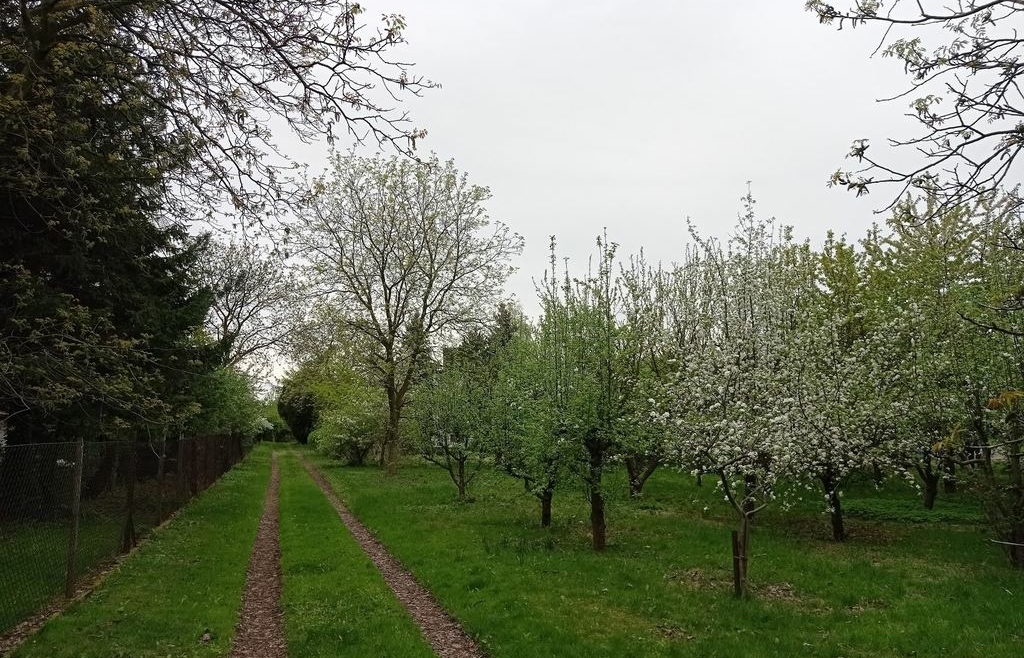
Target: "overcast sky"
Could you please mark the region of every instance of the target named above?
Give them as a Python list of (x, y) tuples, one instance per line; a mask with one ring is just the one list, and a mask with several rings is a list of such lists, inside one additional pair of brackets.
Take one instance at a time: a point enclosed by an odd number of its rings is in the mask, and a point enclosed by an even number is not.
[[(526, 249), (508, 288), (533, 312), (534, 280), (545, 271), (549, 235), (557, 235), (561, 252), (582, 268), (604, 226), (626, 255), (644, 248), (650, 260), (676, 260), (687, 241), (687, 217), (704, 233), (724, 236), (733, 225), (749, 180), (760, 212), (795, 227), (796, 236), (820, 241), (829, 228), (859, 238), (870, 223), (885, 219), (871, 212), (889, 201), (880, 189), (864, 199), (824, 186), (855, 138), (869, 137), (879, 150), (887, 136), (912, 134), (916, 127), (904, 115), (906, 102), (879, 104), (874, 100), (904, 90), (907, 80), (898, 61), (870, 56), (881, 34), (875, 27), (837, 32), (803, 10), (804, 0), (661, 1), (561, 0), (484, 1), (480, 0), (369, 0), (363, 3), (370, 17), (384, 12), (404, 14), (408, 24), (402, 58), (416, 63), (415, 71), (443, 85), (408, 103), (416, 125), (430, 131), (421, 147), (451, 159), (477, 183), (491, 188), (490, 215), (526, 237)], [(302, 150), (313, 169), (322, 167), (324, 148)]]

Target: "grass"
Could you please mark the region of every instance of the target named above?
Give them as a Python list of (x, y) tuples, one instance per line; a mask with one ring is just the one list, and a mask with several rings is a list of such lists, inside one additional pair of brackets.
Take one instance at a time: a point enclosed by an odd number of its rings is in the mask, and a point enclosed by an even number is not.
[[(398, 477), (386, 478), (377, 469), (340, 467), (318, 457), (325, 474), (348, 505), (496, 658), (690, 656), (787, 657), (797, 655), (857, 657), (954, 656), (961, 658), (1019, 657), (1024, 640), (1024, 575), (1010, 570), (998, 548), (986, 542), (970, 504), (940, 499), (935, 511), (913, 519), (920, 501), (911, 491), (874, 492), (869, 486), (851, 487), (846, 497), (852, 540), (842, 545), (828, 541), (828, 518), (819, 511), (816, 492), (790, 510), (774, 509), (760, 518), (753, 540), (751, 566), (754, 598), (742, 602), (730, 596), (729, 533), (733, 518), (709, 482), (698, 489), (690, 477), (666, 470), (653, 475), (641, 500), (630, 501), (620, 494), (610, 501), (610, 550), (598, 556), (588, 548), (587, 510), (580, 492), (568, 488), (556, 494), (554, 528), (539, 529), (536, 503), (516, 482), (495, 473), (482, 474), (473, 490), (474, 503), (456, 503), (454, 488), (443, 472), (430, 466), (408, 466)], [(624, 491), (621, 474), (616, 474), (608, 488)], [(944, 508), (955, 516), (953, 525), (940, 518)]]
[[(64, 613), (52, 620), (12, 655), (21, 658), (122, 658), (216, 656), (226, 655), (239, 611), (247, 564), (255, 535), (269, 474), (270, 449), (261, 445), (246, 459), (185, 508), (175, 519), (156, 531), (137, 553), (125, 561), (91, 596), (70, 606)], [(209, 642), (201, 639), (209, 631)]]
[(434, 655), (411, 618), (386, 585), (376, 568), (344, 527), (330, 503), (293, 457), (281, 458), (280, 526), (284, 588), (282, 593), (287, 643), (291, 656), (335, 658), (374, 656), (412, 658), (428, 658)]
[[(35, 612), (54, 596), (62, 596), (65, 588), (70, 519), (65, 518), (55, 521), (11, 522), (0, 524), (0, 555), (4, 556), (3, 580), (0, 584), (0, 633), (5, 632)], [(80, 578), (88, 579), (90, 573), (104, 566), (119, 553), (124, 525), (124, 489), (120, 488), (97, 499), (83, 501), (76, 564), (76, 570)], [(153, 488), (140, 485), (137, 491), (136, 532), (141, 537), (150, 531), (156, 518), (155, 493), (149, 495)]]

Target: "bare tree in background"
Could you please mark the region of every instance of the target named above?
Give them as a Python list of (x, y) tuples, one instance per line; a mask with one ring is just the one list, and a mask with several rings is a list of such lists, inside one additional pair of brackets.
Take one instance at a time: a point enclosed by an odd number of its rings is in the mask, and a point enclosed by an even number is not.
[(224, 366), (237, 368), (256, 378), (266, 378), (276, 357), (288, 348), (290, 340), (303, 325), (305, 301), (302, 285), (289, 270), (281, 257), (254, 244), (214, 244), (209, 247), (203, 266), (203, 284), (213, 292), (213, 299), (206, 324), (207, 330), (220, 348)]
[(303, 141), (334, 138), (338, 133), (391, 146), (408, 155), (425, 132), (411, 126), (406, 113), (395, 108), (402, 98), (434, 85), (409, 73), (409, 65), (394, 58), (393, 52), (404, 40), (405, 19), (400, 15), (384, 15), (374, 24), (367, 21), (360, 3), (326, 0), (5, 0), (0, 18), (0, 37), (13, 57), (4, 62), (2, 95), (18, 99), (37, 92), (32, 80), (45, 78), (55, 65), (52, 54), (87, 41), (125, 54), (136, 68), (114, 72), (166, 113), (167, 138), (185, 147), (192, 164), (166, 182), (172, 201), (166, 211), (188, 219), (231, 210), (249, 226), (288, 209), (300, 190), (292, 176), (299, 167), (284, 156), (274, 142), (270, 126), (277, 120)]
[[(935, 0), (903, 1), (859, 0), (845, 11), (820, 0), (809, 0), (805, 5), (825, 24), (854, 27), (877, 23), (885, 28), (877, 52), (900, 60), (913, 80), (909, 89), (885, 101), (907, 101), (922, 131), (911, 139), (889, 139), (890, 145), (917, 152), (917, 164), (909, 168), (897, 168), (869, 154), (868, 139), (856, 140), (848, 156), (864, 166), (855, 171), (836, 171), (830, 182), (862, 195), (878, 184), (894, 184), (900, 189), (884, 210), (889, 211), (908, 193), (919, 192), (941, 200), (936, 212), (971, 203), (1008, 184), (1015, 191), (1021, 176), (1014, 164), (1024, 145), (1024, 94), (1017, 79), (1024, 69), (1021, 57), (1024, 52), (1024, 0)], [(942, 39), (938, 45), (925, 46), (928, 38)]]
[(522, 252), (522, 239), (503, 224), (490, 221), (483, 206), (490, 194), (486, 188), (474, 185), (449, 162), (441, 163), (435, 158), (423, 163), (400, 158), (369, 158), (337, 156), (328, 177), (315, 183), (312, 204), (296, 221), (293, 239), (298, 252), (307, 259), (328, 303), (335, 307), (343, 329), (367, 340), (368, 348), (362, 358), (386, 393), (389, 411), (384, 440), (384, 460), (388, 473), (397, 473), (399, 426), (410, 389), (442, 339), (487, 320), (500, 297), (504, 281), (511, 272), (510, 259)]

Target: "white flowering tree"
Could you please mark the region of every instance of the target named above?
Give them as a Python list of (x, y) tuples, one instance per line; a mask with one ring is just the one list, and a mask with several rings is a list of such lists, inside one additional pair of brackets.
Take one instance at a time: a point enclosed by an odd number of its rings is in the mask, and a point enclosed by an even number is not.
[(652, 396), (657, 395), (674, 369), (673, 347), (668, 338), (668, 300), (672, 292), (672, 273), (646, 263), (643, 252), (632, 258), (627, 266), (623, 266), (616, 281), (622, 302), (621, 321), (621, 343), (624, 348), (622, 356), (623, 365), (632, 384), (631, 389), (623, 400), (622, 429), (619, 433), (619, 457), (627, 470), (629, 493), (632, 498), (640, 496), (647, 480), (664, 461), (666, 454), (666, 432), (662, 424), (651, 421), (649, 413)]
[(908, 451), (897, 429), (908, 410), (903, 379), (906, 373), (906, 319), (893, 311), (891, 319), (884, 319), (870, 306), (864, 279), (864, 256), (854, 246), (830, 237), (815, 262), (813, 285), (797, 319), (795, 330), (788, 335), (785, 364), (787, 401), (792, 401), (792, 411), (788, 415), (790, 431), (801, 457), (803, 471), (821, 484), (830, 516), (834, 540), (843, 541), (847, 536), (842, 509), (842, 487), (851, 474), (875, 468), (904, 472)]
[(713, 240), (699, 240), (702, 252), (699, 266), (690, 268), (685, 275), (694, 279), (688, 284), (703, 300), (691, 348), (681, 355), (678, 372), (663, 392), (661, 418), (673, 431), (674, 461), (698, 474), (715, 474), (723, 494), (739, 518), (739, 529), (734, 535), (734, 573), (737, 594), (745, 596), (751, 522), (758, 513), (775, 498), (780, 480), (799, 477), (802, 465), (798, 444), (788, 430), (789, 399), (783, 367), (786, 334), (792, 329), (807, 279), (808, 247), (793, 243), (789, 230), (777, 230), (773, 223), (756, 218), (753, 198), (746, 196), (746, 208), (735, 235), (724, 246)]

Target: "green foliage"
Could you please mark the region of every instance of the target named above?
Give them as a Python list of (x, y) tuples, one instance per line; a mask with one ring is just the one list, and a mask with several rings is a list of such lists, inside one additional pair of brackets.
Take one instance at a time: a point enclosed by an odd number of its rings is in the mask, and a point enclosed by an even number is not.
[(301, 444), (307, 443), (318, 419), (315, 396), (309, 388), (301, 371), (285, 379), (282, 383), (277, 403), (277, 408), (280, 416), (288, 426), (295, 439)]
[(262, 420), (259, 423), (260, 427), (257, 433), (257, 439), (261, 441), (283, 442), (287, 440), (290, 435), (290, 431), (287, 425), (281, 417), (278, 410), (276, 400), (265, 401), (260, 404), (260, 416)]
[(372, 385), (348, 363), (339, 359), (333, 359), (317, 368), (317, 377), (307, 383), (314, 396), (317, 413), (316, 427), (310, 435), (310, 441), (319, 450), (354, 465), (363, 465), (374, 448), (379, 446), (383, 437), (387, 411), (380, 389)]
[(486, 455), (493, 452), (504, 418), (493, 408), (503, 402), (497, 392), (498, 373), (508, 338), (508, 327), (496, 325), (487, 333), (477, 330), (469, 332), (458, 346), (444, 350), (443, 362), (426, 377), (417, 390), (412, 417), (415, 421), (418, 448), (423, 458), (445, 468), (458, 489), (460, 498), (465, 498), (468, 486), (484, 464)]
[(255, 437), (264, 427), (260, 421), (264, 418), (261, 406), (255, 396), (252, 385), (246, 376), (231, 368), (219, 368), (204, 376), (196, 379), (192, 391), (199, 410), (197, 414), (188, 421), (187, 430), (197, 434), (236, 433), (249, 438)]
[(188, 408), (187, 391), (191, 374), (205, 371), (206, 351), (192, 339), (206, 312), (209, 298), (193, 275), (204, 242), (189, 235), (165, 200), (166, 182), (182, 171), (188, 161), (178, 136), (166, 132), (167, 119), (158, 85), (141, 62), (126, 52), (127, 39), (116, 35), (112, 22), (96, 15), (95, 20), (75, 21), (66, 38), (34, 51), (14, 24), (4, 23), (9, 33), (0, 47), (0, 181), (4, 199), (0, 213), (0, 308), (4, 376), (0, 380), (0, 414), (11, 414), (14, 440), (45, 440), (56, 424), (73, 423), (77, 435), (94, 436), (122, 424), (179, 422)]

